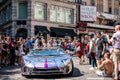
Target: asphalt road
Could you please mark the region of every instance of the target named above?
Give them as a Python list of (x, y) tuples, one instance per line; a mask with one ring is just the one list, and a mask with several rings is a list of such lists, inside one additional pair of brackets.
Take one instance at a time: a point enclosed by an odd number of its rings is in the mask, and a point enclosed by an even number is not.
[(111, 77), (100, 77), (96, 75), (94, 71), (91, 71), (89, 70), (90, 66), (89, 66), (87, 61), (83, 62), (85, 63), (81, 65), (79, 64), (78, 63), (78, 59), (75, 55), (73, 58), (74, 66), (74, 72), (72, 76), (65, 76), (61, 75), (55, 76), (56, 75), (48, 76), (35, 76), (27, 78), (26, 78), (22, 76), (21, 75), (20, 70), (20, 66), (13, 66), (5, 67), (0, 69), (0, 80), (111, 80)]

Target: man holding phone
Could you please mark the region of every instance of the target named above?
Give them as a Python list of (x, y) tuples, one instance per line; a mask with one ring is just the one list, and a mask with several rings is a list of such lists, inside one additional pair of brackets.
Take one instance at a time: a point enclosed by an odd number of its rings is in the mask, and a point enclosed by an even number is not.
[(118, 80), (118, 67), (120, 60), (120, 22), (116, 22), (115, 25), (115, 32), (112, 37), (113, 38), (109, 39), (109, 35), (106, 35), (107, 39), (108, 39), (108, 43), (111, 43), (112, 44), (114, 49), (113, 48), (113, 53), (111, 54), (113, 54), (114, 68), (115, 76), (113, 80)]

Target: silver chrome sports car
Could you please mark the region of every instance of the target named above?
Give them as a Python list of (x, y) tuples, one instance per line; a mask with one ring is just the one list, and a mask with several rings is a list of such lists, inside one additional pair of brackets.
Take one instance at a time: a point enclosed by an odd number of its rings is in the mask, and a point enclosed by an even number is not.
[(44, 49), (34, 50), (31, 51), (26, 55), (22, 57), (22, 64), (21, 68), (22, 74), (23, 76), (38, 75), (48, 75), (61, 74), (68, 75), (72, 75), (73, 71), (73, 62), (71, 56), (65, 53), (63, 49), (59, 48), (53, 49), (46, 49), (48, 48)]

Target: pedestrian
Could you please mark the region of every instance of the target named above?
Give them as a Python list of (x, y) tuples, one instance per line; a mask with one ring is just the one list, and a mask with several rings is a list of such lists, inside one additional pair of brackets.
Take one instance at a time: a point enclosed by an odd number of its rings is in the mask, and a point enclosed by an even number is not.
[(10, 65), (14, 65), (15, 63), (15, 48), (14, 39), (11, 39), (10, 48)]
[[(113, 62), (110, 58), (110, 53), (108, 52), (104, 55), (104, 59), (105, 59), (102, 63), (102, 64), (98, 66), (98, 70), (99, 69), (96, 73), (101, 76), (112, 76), (114, 70), (113, 63)], [(102, 69), (104, 70), (101, 70)]]
[(18, 62), (20, 66), (21, 63), (22, 55), (26, 54), (25, 53), (23, 49), (24, 49), (23, 45), (25, 44), (24, 39), (21, 37), (20, 37), (18, 42), (19, 46), (19, 53)]
[(105, 47), (106, 49), (105, 43), (102, 37), (101, 32), (97, 31), (96, 34), (97, 38), (96, 43), (96, 52), (97, 66), (99, 66), (100, 65), (103, 59), (103, 57), (105, 53)]
[(118, 67), (120, 59), (120, 22), (116, 22), (115, 25), (115, 32), (112, 37), (113, 38), (109, 39), (109, 35), (107, 33), (106, 36), (109, 44), (110, 42), (113, 46), (113, 54), (114, 68), (115, 76), (113, 80), (118, 80)]
[(77, 40), (76, 45), (75, 43), (76, 49), (76, 55), (78, 56), (79, 60), (79, 64), (82, 64), (83, 62), (82, 55), (83, 57), (83, 52), (81, 50), (81, 45), (80, 40)]
[(92, 68), (91, 66), (90, 70), (93, 70), (97, 68), (96, 57), (95, 59), (96, 55), (96, 48), (95, 43), (94, 34), (90, 34), (89, 37), (90, 35), (90, 41), (89, 45), (90, 45), (88, 54), (91, 55), (91, 60)]

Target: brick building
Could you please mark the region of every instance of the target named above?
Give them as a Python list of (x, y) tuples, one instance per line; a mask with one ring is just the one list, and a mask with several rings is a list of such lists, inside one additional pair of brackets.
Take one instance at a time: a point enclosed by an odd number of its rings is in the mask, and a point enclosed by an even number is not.
[(113, 31), (114, 27), (113, 26), (115, 21), (118, 21), (120, 18), (119, 14), (120, 10), (119, 5), (120, 7), (118, 0), (82, 0), (82, 4), (88, 6), (96, 6), (97, 10), (97, 14), (96, 17), (97, 15), (97, 20), (93, 22), (89, 22), (89, 20), (87, 23), (87, 27), (85, 31), (79, 31), (79, 33), (83, 33), (84, 34), (92, 32), (95, 32), (97, 30), (105, 32), (112, 33), (114, 30)]

